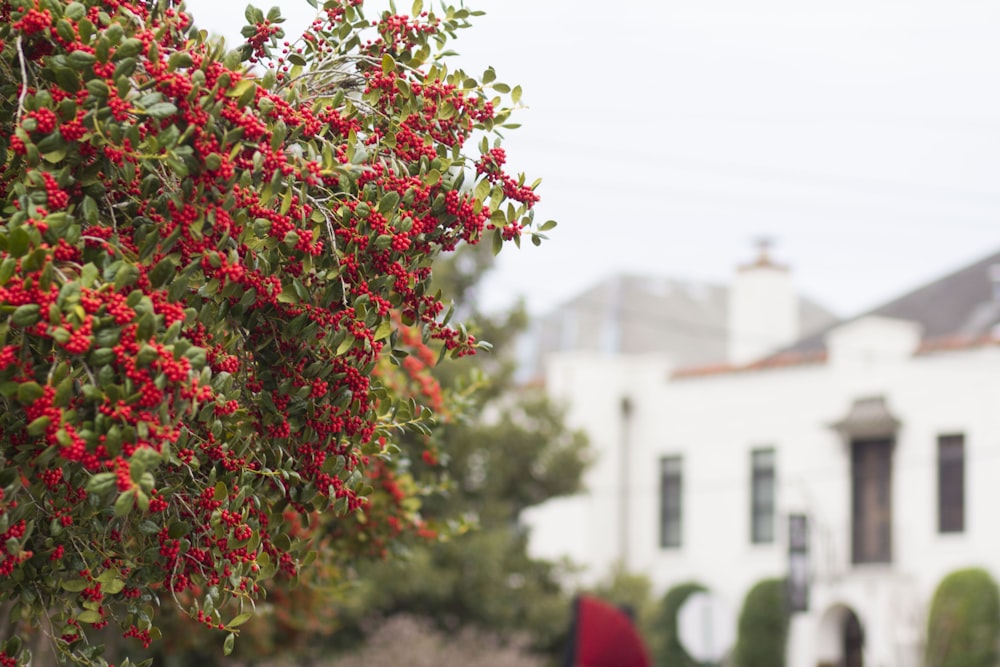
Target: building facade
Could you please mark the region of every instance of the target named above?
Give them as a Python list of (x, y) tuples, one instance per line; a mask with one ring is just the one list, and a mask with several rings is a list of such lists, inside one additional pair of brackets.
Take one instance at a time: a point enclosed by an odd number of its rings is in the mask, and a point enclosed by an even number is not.
[[(551, 355), (546, 366), (546, 387), (568, 407), (570, 423), (587, 431), (598, 455), (586, 494), (541, 508), (529, 516), (536, 555), (564, 555), (586, 566), (584, 578), (599, 579), (615, 564), (650, 576), (660, 593), (687, 580), (703, 583), (737, 612), (747, 591), (760, 579), (790, 576), (801, 584), (798, 610), (792, 616), (788, 653), (790, 667), (846, 666), (908, 667), (921, 665), (927, 608), (936, 585), (956, 568), (980, 565), (1000, 577), (1000, 535), (990, 518), (1000, 503), (1000, 343), (996, 330), (1000, 300), (995, 298), (997, 254), (868, 313), (826, 329), (748, 361), (745, 345), (731, 345), (732, 359), (712, 366), (683, 367), (667, 354), (606, 356), (583, 350)], [(798, 556), (789, 521), (805, 522)], [(758, 333), (751, 341), (775, 342)]]

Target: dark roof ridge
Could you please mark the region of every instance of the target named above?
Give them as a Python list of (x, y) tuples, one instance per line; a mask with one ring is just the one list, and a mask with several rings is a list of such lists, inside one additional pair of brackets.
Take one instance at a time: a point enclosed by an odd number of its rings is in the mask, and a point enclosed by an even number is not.
[(887, 302), (859, 314), (839, 321), (819, 331), (772, 355), (776, 356), (788, 353), (812, 351), (825, 348), (825, 338), (833, 329), (866, 317), (877, 316), (914, 321), (922, 326), (924, 339), (939, 339), (960, 334), (980, 336), (997, 322), (977, 322), (978, 331), (968, 331), (966, 326), (978, 306), (992, 299), (992, 286), (990, 282), (989, 267), (1000, 262), (1000, 252), (995, 252), (976, 261), (913, 289)]

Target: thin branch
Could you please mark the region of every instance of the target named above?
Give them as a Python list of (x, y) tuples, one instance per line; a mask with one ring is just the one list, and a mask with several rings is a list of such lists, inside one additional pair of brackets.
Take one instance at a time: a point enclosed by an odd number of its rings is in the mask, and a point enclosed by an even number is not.
[[(339, 258), (336, 253), (337, 251), (337, 242), (334, 227), (326, 206), (312, 197), (309, 198), (317, 205), (317, 209), (323, 215), (328, 235), (329, 235), (334, 253), (333, 255), (339, 265)], [(350, 307), (347, 300), (348, 288), (342, 272), (338, 274), (342, 289), (342, 303), (345, 308)]]
[(18, 107), (16, 119), (16, 124), (20, 125), (21, 119), (24, 109), (24, 100), (26, 99), (28, 87), (28, 79), (26, 62), (22, 46), (22, 36), (19, 34), (16, 40), (16, 46), (18, 53), (22, 83), (18, 100)]

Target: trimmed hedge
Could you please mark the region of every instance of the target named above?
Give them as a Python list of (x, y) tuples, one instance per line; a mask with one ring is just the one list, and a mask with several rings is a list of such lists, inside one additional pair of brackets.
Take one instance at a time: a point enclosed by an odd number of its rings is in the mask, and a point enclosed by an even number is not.
[(739, 617), (737, 641), (733, 653), (733, 664), (737, 667), (784, 667), (785, 661), (789, 621), (785, 606), (786, 580), (774, 578), (762, 580), (753, 586), (747, 594)]
[(652, 649), (654, 664), (658, 667), (700, 667), (700, 663), (690, 656), (684, 649), (680, 642), (677, 623), (679, 610), (688, 597), (693, 593), (708, 591), (705, 586), (696, 582), (687, 582), (675, 586), (668, 591), (661, 601), (655, 624), (657, 634)]
[(925, 662), (928, 667), (994, 667), (1000, 659), (998, 652), (998, 640), (1000, 636), (1000, 589), (992, 576), (983, 568), (967, 568), (950, 573), (940, 583), (933, 597), (929, 613)]

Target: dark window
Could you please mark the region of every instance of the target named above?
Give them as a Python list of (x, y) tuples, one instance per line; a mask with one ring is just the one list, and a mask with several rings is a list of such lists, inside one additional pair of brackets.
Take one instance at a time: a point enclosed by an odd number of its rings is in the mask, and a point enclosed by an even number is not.
[(852, 562), (857, 563), (891, 563), (892, 549), (891, 476), (893, 440), (876, 440), (857, 440), (852, 442)]
[(751, 541), (756, 544), (761, 543), (770, 543), (774, 542), (775, 512), (775, 455), (773, 449), (759, 449), (751, 452)]
[(660, 491), (661, 498), (660, 519), (660, 546), (666, 548), (681, 547), (682, 513), (682, 479), (681, 456), (661, 458), (660, 465), (661, 486)]
[(964, 435), (958, 434), (941, 436), (938, 440), (938, 520), (939, 532), (964, 532)]

